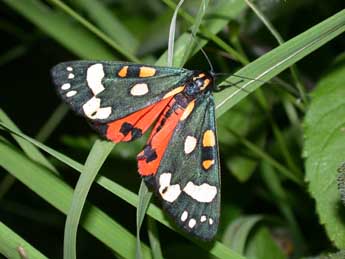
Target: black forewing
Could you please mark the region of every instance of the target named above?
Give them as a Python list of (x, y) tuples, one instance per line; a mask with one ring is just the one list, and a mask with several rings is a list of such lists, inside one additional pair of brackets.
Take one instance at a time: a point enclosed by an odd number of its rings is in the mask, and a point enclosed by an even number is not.
[[(53, 81), (56, 86), (57, 91), (64, 101), (68, 103), (74, 111), (81, 115), (86, 117), (94, 122), (106, 123), (126, 116), (160, 100), (169, 92), (184, 83), (193, 73), (192, 71), (180, 68), (159, 67), (129, 63), (105, 61), (72, 61), (58, 64), (51, 71)], [(146, 95), (138, 96), (132, 96), (131, 91), (132, 87), (138, 84), (147, 84), (149, 90)], [(141, 67), (150, 67), (156, 70), (155, 76), (145, 77), (140, 77), (136, 74)], [(124, 77), (119, 77), (118, 73), (124, 66), (128, 66), (128, 75)]]

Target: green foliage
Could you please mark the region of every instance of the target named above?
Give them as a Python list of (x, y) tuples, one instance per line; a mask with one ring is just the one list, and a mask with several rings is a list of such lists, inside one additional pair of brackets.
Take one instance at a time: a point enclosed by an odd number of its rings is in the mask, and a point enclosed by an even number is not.
[[(176, 36), (173, 55), (166, 48), (173, 43), (167, 32), (177, 4), (172, 0), (155, 1), (32, 0), (20, 1), (3, 0), (0, 6), (1, 15), (0, 29), (4, 36), (1, 45), (0, 62), (3, 88), (0, 115), (0, 216), (0, 254), (10, 258), (36, 258), (59, 258), (64, 248), (64, 258), (112, 258), (116, 256), (126, 258), (152, 258), (198, 257), (202, 258), (259, 259), (301, 258), (319, 254), (318, 258), (326, 258), (323, 254), (345, 247), (345, 211), (337, 185), (343, 194), (343, 178), (337, 171), (345, 161), (344, 135), (345, 121), (344, 93), (345, 57), (340, 55), (345, 41), (339, 37), (345, 30), (345, 12), (337, 1), (258, 1), (254, 3), (248, 0), (185, 1), (178, 12), (176, 25), (171, 27)], [(136, 172), (135, 154), (142, 148), (144, 140), (116, 145), (99, 139), (88, 130), (86, 122), (67, 114), (66, 106), (59, 105), (48, 77), (50, 67), (59, 62), (74, 59), (121, 60), (166, 65), (169, 58), (176, 66), (181, 65), (193, 69), (209, 69), (199, 49), (204, 47), (217, 72), (235, 72), (219, 85), (237, 84), (215, 94), (217, 108), (218, 130), (222, 170), (222, 219), (216, 242), (206, 243), (195, 240), (177, 230), (161, 209), (150, 201), (151, 194), (142, 186)], [(326, 257), (342, 259), (343, 252), (339, 251)], [(198, 33), (195, 38), (190, 36), (191, 31)], [(298, 67), (290, 68), (303, 58)], [(78, 181), (73, 172), (81, 173)]]
[(345, 248), (345, 226), (344, 222), (345, 216), (345, 209), (341, 202), (337, 186), (337, 181), (338, 169), (345, 160), (345, 104), (344, 100), (345, 92), (345, 77), (345, 55), (329, 68), (329, 72), (319, 81), (317, 88), (313, 91), (311, 104), (305, 119), (305, 139), (304, 155), (306, 158), (306, 178), (309, 184), (309, 188), (311, 195), (315, 198), (318, 215), (320, 216), (320, 222), (324, 225), (329, 237), (335, 244), (338, 248)]

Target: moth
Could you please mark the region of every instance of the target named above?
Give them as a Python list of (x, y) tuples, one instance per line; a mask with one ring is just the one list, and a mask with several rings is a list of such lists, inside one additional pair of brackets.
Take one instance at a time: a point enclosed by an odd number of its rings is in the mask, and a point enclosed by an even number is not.
[(92, 126), (100, 135), (113, 142), (131, 141), (140, 137), (154, 124), (146, 144), (137, 156), (138, 166), (138, 171), (149, 187), (153, 189), (162, 202), (163, 207), (177, 225), (192, 235), (203, 240), (212, 240), (216, 235), (219, 223), (221, 187), (219, 157), (215, 118), (215, 106), (212, 92), (215, 88), (214, 73), (181, 68), (163, 67), (121, 62), (105, 61), (71, 61), (58, 64), (52, 68), (51, 73), (57, 91), (61, 98), (70, 106), (73, 111), (87, 119)]

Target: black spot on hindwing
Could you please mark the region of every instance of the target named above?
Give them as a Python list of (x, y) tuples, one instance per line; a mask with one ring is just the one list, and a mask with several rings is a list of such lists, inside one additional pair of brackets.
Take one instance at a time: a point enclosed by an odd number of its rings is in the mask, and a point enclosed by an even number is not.
[(144, 148), (144, 154), (141, 156), (137, 158), (140, 159), (145, 159), (147, 163), (148, 163), (155, 160), (156, 158), (157, 160), (157, 154), (155, 150), (151, 148), (153, 147), (149, 145), (146, 145)]

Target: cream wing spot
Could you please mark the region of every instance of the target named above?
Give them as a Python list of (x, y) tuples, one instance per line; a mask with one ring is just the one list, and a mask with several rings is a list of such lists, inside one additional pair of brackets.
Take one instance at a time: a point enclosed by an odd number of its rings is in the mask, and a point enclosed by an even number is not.
[(72, 79), (76, 76), (72, 73), (69, 73), (68, 78), (68, 79)]
[(209, 223), (211, 226), (214, 222), (212, 218), (209, 218)]
[(206, 220), (206, 216), (204, 215), (202, 215), (200, 219), (200, 222), (205, 222)]
[(65, 69), (70, 72), (74, 70), (73, 69), (71, 66), (69, 66)]
[(139, 83), (137, 84), (136, 84), (132, 87), (130, 91), (131, 95), (136, 96), (142, 96), (148, 93), (149, 91), (148, 85), (145, 83)]
[(101, 101), (99, 98), (93, 97), (83, 105), (83, 110), (86, 116), (91, 119), (105, 119), (109, 117), (111, 113), (111, 107), (105, 107), (101, 108), (100, 105)]
[(182, 121), (184, 120), (190, 115), (194, 108), (195, 104), (195, 100), (194, 100), (190, 102), (187, 106), (182, 115), (180, 119)]
[(199, 202), (203, 202), (207, 203), (208, 202), (212, 202), (215, 197), (217, 193), (217, 188), (214, 186), (204, 183), (200, 185), (196, 185), (192, 182), (190, 180), (184, 188), (183, 191), (191, 197)]
[(159, 192), (163, 200), (170, 202), (173, 202), (178, 198), (181, 193), (181, 189), (179, 184), (171, 185), (170, 186), (171, 178), (171, 173), (162, 173), (159, 178), (159, 183), (160, 187), (159, 188)]
[(72, 90), (72, 91), (67, 92), (66, 97), (71, 97), (77, 94), (77, 91)]
[(90, 88), (94, 95), (96, 95), (101, 92), (105, 89), (102, 83), (102, 79), (103, 79), (105, 75), (104, 73), (103, 66), (101, 63), (97, 63), (90, 66), (87, 70), (87, 74), (86, 78), (88, 85), (89, 89)]
[(184, 143), (184, 152), (187, 154), (191, 153), (195, 148), (197, 143), (197, 139), (195, 137), (191, 136), (187, 136)]
[(184, 222), (188, 217), (188, 213), (186, 210), (182, 213), (181, 217), (181, 221)]
[(61, 88), (63, 90), (68, 90), (71, 86), (71, 84), (67, 83), (66, 83), (62, 85)]
[(191, 218), (188, 223), (188, 225), (191, 229), (192, 228), (196, 225), (196, 220), (193, 218)]

